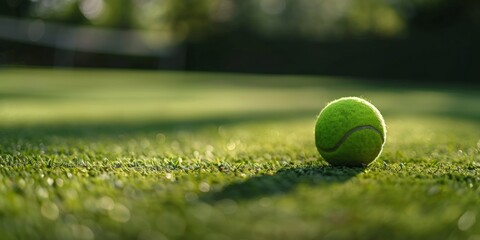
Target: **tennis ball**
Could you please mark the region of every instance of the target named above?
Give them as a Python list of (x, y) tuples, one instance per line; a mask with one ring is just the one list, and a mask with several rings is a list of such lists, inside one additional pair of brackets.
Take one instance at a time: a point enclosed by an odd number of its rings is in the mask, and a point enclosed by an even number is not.
[(323, 158), (332, 165), (339, 166), (344, 166), (357, 167), (361, 166), (365, 167), (375, 160), (380, 154), (386, 139), (386, 126), (383, 118), (378, 109), (366, 100), (356, 97), (344, 97), (331, 102), (320, 112), (317, 119), (315, 129), (315, 141), (317, 149)]

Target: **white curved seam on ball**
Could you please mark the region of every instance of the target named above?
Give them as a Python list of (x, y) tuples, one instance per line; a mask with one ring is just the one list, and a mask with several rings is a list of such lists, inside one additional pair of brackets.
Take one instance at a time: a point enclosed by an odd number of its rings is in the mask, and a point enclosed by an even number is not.
[(382, 141), (382, 145), (384, 142), (384, 136), (382, 132), (381, 132), (376, 128), (370, 125), (361, 125), (363, 126), (358, 126), (347, 131), (337, 143), (331, 148), (319, 148), (323, 151), (328, 152), (333, 152), (337, 150), (348, 138), (349, 136), (358, 131), (368, 129), (375, 131), (380, 137)]

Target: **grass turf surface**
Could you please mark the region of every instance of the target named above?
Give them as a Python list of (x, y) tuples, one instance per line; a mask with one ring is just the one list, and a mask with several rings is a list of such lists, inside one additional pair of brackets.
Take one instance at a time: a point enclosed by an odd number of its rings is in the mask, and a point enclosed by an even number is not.
[[(358, 238), (425, 239), (480, 239), (480, 93), (476, 90), (418, 87), (382, 84), (351, 79), (316, 77), (118, 71), (2, 69), (0, 73), (0, 239), (345, 239)], [(316, 115), (327, 102), (336, 98), (349, 95), (362, 96), (372, 101), (383, 112), (388, 128), (387, 142), (382, 156), (367, 169), (356, 169), (331, 167), (321, 159), (314, 146), (313, 129)]]

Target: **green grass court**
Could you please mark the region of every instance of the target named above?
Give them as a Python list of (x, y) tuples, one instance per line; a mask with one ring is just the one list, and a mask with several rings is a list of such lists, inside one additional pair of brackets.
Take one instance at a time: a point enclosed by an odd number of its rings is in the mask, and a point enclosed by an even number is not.
[[(480, 90), (445, 86), (431, 87), (401, 83), (391, 84), (355, 79), (325, 77), (95, 70), (20, 69), (0, 69), (0, 239), (206, 239), (217, 240), (240, 239), (457, 239), (480, 240)], [(313, 130), (316, 116), (328, 101), (345, 96), (361, 96), (371, 101), (384, 115), (388, 127), (387, 140), (382, 156), (366, 169), (331, 167), (322, 160), (315, 147)]]

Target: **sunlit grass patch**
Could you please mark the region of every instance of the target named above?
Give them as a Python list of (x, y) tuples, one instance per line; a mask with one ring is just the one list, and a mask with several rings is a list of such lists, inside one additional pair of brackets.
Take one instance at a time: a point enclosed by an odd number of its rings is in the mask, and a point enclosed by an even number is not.
[[(146, 72), (22, 70), (6, 70), (0, 73), (0, 235), (2, 239), (260, 239), (390, 238), (395, 239), (453, 238), (472, 239), (479, 235), (480, 160), (479, 95), (472, 90), (413, 89), (386, 85), (379, 87), (359, 84), (358, 80), (287, 76), (270, 76), (196, 73), (191, 74)], [(389, 131), (383, 155), (367, 169), (331, 168), (318, 156), (313, 141), (313, 128), (316, 114), (329, 100), (350, 94), (370, 99), (384, 114)]]

